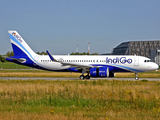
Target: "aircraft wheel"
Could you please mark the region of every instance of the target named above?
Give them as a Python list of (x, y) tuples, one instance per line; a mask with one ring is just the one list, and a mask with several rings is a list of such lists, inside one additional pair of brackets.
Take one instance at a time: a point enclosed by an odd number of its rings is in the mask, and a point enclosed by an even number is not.
[(115, 77), (115, 73), (113, 72), (109, 72), (109, 77)]
[(81, 75), (79, 78), (82, 80), (83, 78), (84, 80), (84, 75)]
[(88, 75), (86, 75), (86, 79), (90, 79), (90, 76)]
[(136, 77), (135, 80), (138, 80), (140, 78)]

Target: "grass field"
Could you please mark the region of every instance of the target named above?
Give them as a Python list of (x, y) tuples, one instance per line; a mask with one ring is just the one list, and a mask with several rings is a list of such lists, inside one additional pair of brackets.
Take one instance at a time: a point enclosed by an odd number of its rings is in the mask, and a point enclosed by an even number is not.
[(0, 62), (0, 69), (33, 69), (31, 67), (23, 66), (24, 65), (19, 65), (14, 63), (8, 62)]
[[(132, 120), (147, 119), (145, 120), (154, 119), (156, 120), (160, 119), (160, 81), (149, 81), (145, 80), (139, 81), (119, 81), (111, 80), (113, 81), (103, 80), (88, 81), (82, 80), (55, 81), (39, 80), (28, 80), (24, 81), (18, 80), (0, 80), (0, 120), (6, 120), (10, 119), (15, 120), (50, 120), (54, 119), (59, 120), (115, 120)], [(16, 70), (0, 70), (0, 77), (59, 77), (76, 77), (78, 78), (81, 73), (59, 72), (54, 72), (39, 70), (24, 68), (21, 66), (17, 66)], [(155, 77), (160, 78), (160, 71), (153, 71), (151, 72), (139, 73), (139, 77)], [(116, 73), (116, 77), (135, 77), (134, 73)], [(6, 66), (11, 65), (15, 66), (15, 64), (10, 63), (5, 65)], [(13, 66), (12, 69), (15, 69)]]
[[(14, 64), (16, 63), (5, 62), (4, 63), (0, 63), (0, 77), (77, 77), (77, 78), (82, 74), (80, 73), (63, 72), (55, 72), (40, 70), (36, 70), (32, 68), (20, 65)], [(141, 78), (160, 78), (160, 71), (154, 71), (150, 72), (138, 73), (138, 76)], [(134, 78), (135, 76), (135, 74), (133, 73), (116, 73), (116, 76), (114, 77), (121, 78)], [(14, 70), (9, 70), (11, 69), (16, 69)], [(6, 70), (3, 70), (4, 69)], [(22, 69), (24, 70), (21, 70)]]
[[(7, 69), (9, 70), (0, 70), (0, 77), (76, 77), (78, 78), (81, 74), (82, 73), (61, 72), (54, 72), (50, 71), (38, 70), (33, 69), (19, 70), (21, 69), (15, 70), (11, 70)], [(160, 78), (160, 71), (152, 71), (150, 72), (138, 73), (138, 76), (141, 78)], [(119, 78), (134, 78), (135, 76), (135, 74), (133, 73), (116, 73), (116, 76), (114, 77)]]
[(160, 119), (160, 81), (148, 81), (144, 80), (140, 81), (109, 81), (105, 80), (87, 81), (76, 80), (74, 81), (55, 81), (33, 80), (22, 81), (20, 80), (0, 80), (0, 119), (7, 120), (7, 119), (18, 120), (49, 120), (53, 119), (60, 120), (86, 120), (90, 119), (95, 120), (132, 120), (147, 120), (152, 119), (156, 120)]

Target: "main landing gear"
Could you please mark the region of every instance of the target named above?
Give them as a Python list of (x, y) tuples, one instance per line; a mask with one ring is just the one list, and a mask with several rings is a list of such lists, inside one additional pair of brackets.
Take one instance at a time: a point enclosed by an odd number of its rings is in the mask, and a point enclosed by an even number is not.
[(138, 77), (138, 73), (135, 73), (135, 80), (136, 80), (140, 79)]
[(90, 79), (89, 71), (86, 76), (83, 75), (87, 72), (84, 70), (82, 70), (82, 76), (81, 74), (79, 78), (82, 79), (86, 79), (84, 78), (89, 79)]
[(82, 76), (81, 74), (79, 78), (82, 79), (86, 79), (84, 78), (89, 79), (90, 79), (90, 75), (88, 73), (85, 77), (82, 73)]

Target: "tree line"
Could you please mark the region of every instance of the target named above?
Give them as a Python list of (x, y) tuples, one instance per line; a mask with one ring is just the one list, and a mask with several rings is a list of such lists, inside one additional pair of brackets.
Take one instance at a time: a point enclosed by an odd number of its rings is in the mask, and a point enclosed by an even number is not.
[(12, 50), (11, 52), (9, 51), (4, 55), (0, 55), (0, 62), (7, 62), (5, 58), (7, 57), (14, 56), (14, 54)]
[[(0, 62), (7, 62), (5, 58), (5, 57), (9, 57), (14, 56), (14, 52), (12, 50), (11, 52), (9, 51), (4, 55), (0, 55)], [(69, 55), (98, 55), (98, 53), (89, 54), (88, 52), (78, 53), (80, 52), (74, 52), (76, 53), (73, 52)], [(37, 52), (37, 54), (42, 55), (48, 55), (47, 52), (41, 51), (43, 52)]]

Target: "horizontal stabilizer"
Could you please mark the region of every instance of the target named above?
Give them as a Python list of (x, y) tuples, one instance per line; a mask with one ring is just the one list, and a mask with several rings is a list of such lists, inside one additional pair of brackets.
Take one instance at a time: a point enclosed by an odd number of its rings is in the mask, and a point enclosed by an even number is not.
[(6, 57), (6, 60), (11, 61), (16, 61), (22, 63), (26, 62), (26, 59), (22, 58), (14, 58)]

